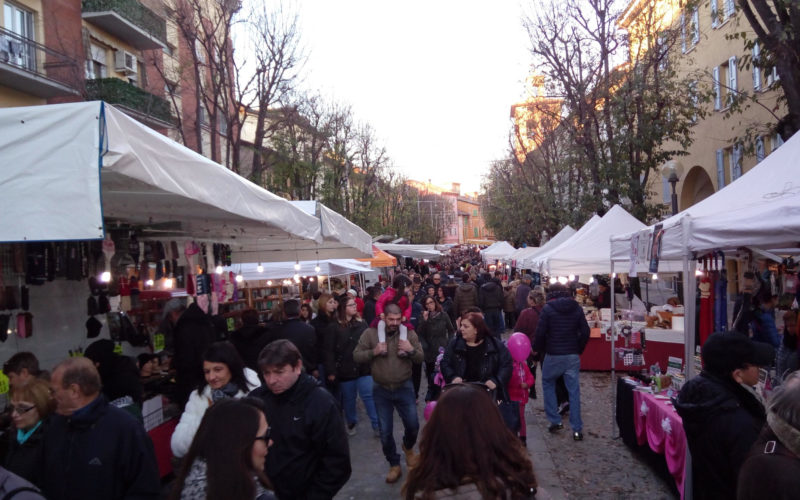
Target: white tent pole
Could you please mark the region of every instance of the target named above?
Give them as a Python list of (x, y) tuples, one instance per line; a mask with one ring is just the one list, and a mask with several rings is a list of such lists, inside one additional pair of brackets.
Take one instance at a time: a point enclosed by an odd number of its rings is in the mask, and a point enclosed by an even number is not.
[[(681, 221), (683, 236), (684, 307), (685, 313), (684, 335), (685, 381), (690, 380), (694, 375), (695, 327), (696, 304), (695, 300), (696, 290), (696, 277), (694, 269), (690, 269), (689, 260), (688, 238), (691, 224), (690, 216), (686, 215)], [(684, 500), (693, 500), (692, 487), (693, 480), (692, 473), (692, 460), (688, 445), (686, 451), (684, 478)]]
[(613, 275), (614, 275), (614, 261), (611, 259), (610, 266), (610, 275), (611, 281), (610, 285), (611, 291), (611, 340), (610, 344), (611, 362), (611, 371), (612, 377), (611, 381), (612, 391), (612, 423), (611, 421), (612, 428), (611, 437), (613, 439), (617, 437), (616, 416), (616, 406), (617, 392), (615, 366), (615, 340), (616, 336), (615, 321), (615, 287)]

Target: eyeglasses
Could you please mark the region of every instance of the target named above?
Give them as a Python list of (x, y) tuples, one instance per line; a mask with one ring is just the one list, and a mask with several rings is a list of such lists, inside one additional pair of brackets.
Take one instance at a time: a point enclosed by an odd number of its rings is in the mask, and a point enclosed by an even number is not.
[(10, 406), (12, 413), (16, 412), (17, 414), (21, 416), (27, 413), (35, 408), (35, 406), (24, 407), (20, 406), (12, 406), (14, 405)]
[(260, 440), (264, 441), (265, 444), (268, 444), (269, 441), (271, 436), (271, 427), (268, 427), (264, 435), (255, 437), (255, 440)]
[(356, 306), (358, 305), (354, 302), (350, 302), (352, 303), (348, 303), (347, 302), (346, 307), (351, 307)]

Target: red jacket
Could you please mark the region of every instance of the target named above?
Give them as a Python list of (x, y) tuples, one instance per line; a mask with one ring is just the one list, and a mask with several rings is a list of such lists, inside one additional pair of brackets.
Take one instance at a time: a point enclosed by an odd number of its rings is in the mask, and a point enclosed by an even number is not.
[[(394, 288), (389, 287), (380, 296), (376, 304), (376, 317), (380, 318), (380, 315), (384, 313), (385, 306), (393, 302), (396, 292)], [(407, 297), (403, 296), (396, 302), (403, 312), (403, 316), (408, 320), (412, 317), (412, 310), (411, 305)]]
[[(534, 385), (535, 380), (533, 375), (525, 362), (513, 361), (513, 365), (510, 380), (508, 384), (508, 392), (511, 400), (523, 403), (527, 403), (529, 396), (529, 388)], [(529, 387), (524, 389), (520, 386), (524, 382)]]

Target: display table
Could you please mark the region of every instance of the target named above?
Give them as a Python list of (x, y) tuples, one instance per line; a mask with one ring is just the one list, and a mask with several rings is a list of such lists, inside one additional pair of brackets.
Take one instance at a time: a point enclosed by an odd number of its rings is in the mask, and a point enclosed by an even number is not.
[[(667, 367), (667, 361), (670, 356), (680, 358), (684, 358), (684, 332), (672, 330), (646, 329), (645, 334), (646, 342), (644, 352), (645, 362), (648, 367), (658, 362), (663, 372)], [(581, 356), (581, 370), (611, 371), (611, 342), (602, 337), (598, 338), (590, 338), (585, 350)], [(627, 366), (620, 360), (615, 361), (615, 370), (625, 371), (633, 368)], [(624, 339), (620, 336), (615, 343), (615, 347), (624, 347)]]
[(148, 434), (153, 443), (159, 472), (159, 477), (163, 478), (172, 472), (172, 464), (171, 437), (179, 419), (173, 418), (150, 430)]
[(686, 453), (686, 438), (680, 417), (667, 399), (643, 391), (633, 390), (633, 398), (634, 424), (638, 445), (648, 444), (653, 451), (664, 455), (670, 473), (674, 479), (678, 490), (683, 498), (683, 488)]

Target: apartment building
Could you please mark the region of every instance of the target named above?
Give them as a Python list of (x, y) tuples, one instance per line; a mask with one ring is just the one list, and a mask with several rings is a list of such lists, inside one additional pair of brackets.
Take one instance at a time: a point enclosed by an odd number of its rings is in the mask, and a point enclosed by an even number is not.
[(198, 102), (198, 78), (205, 84), (212, 76), (203, 68), (197, 69), (196, 59), (208, 57), (204, 48), (188, 42), (186, 34), (179, 26), (179, 8), (188, 4), (213, 17), (214, 11), (207, 0), (0, 0), (0, 107), (23, 106), (85, 100), (103, 100), (150, 127), (217, 161), (225, 157), (220, 135), (226, 132), (222, 124), (212, 131), (208, 123), (205, 103)]
[[(709, 0), (687, 9), (685, 2), (673, 0), (634, 0), (627, 6), (618, 25), (629, 32), (632, 58), (636, 53), (642, 32), (638, 28), (655, 9), (659, 25), (680, 30), (680, 41), (674, 46), (669, 64), (678, 64), (678, 72), (700, 69), (703, 76), (697, 85), (708, 85), (712, 92), (712, 99), (708, 106), (708, 115), (694, 126), (694, 142), (687, 155), (678, 159), (685, 169), (676, 187), (680, 210), (687, 208), (734, 181), (782, 144), (780, 136), (774, 132), (774, 126), (783, 112), (776, 103), (781, 91), (775, 73), (766, 74), (758, 68), (744, 69), (740, 63), (744, 56), (758, 57), (758, 44), (746, 55), (742, 39), (728, 39), (731, 34), (745, 32), (750, 39), (755, 37), (746, 19), (737, 10), (735, 0)], [(759, 104), (750, 104), (744, 112), (728, 114), (732, 98), (743, 92), (756, 96)], [(671, 187), (666, 179), (657, 179), (652, 189), (657, 193), (655, 202), (669, 204), (671, 200)], [(748, 142), (737, 140), (750, 134), (754, 139)]]

